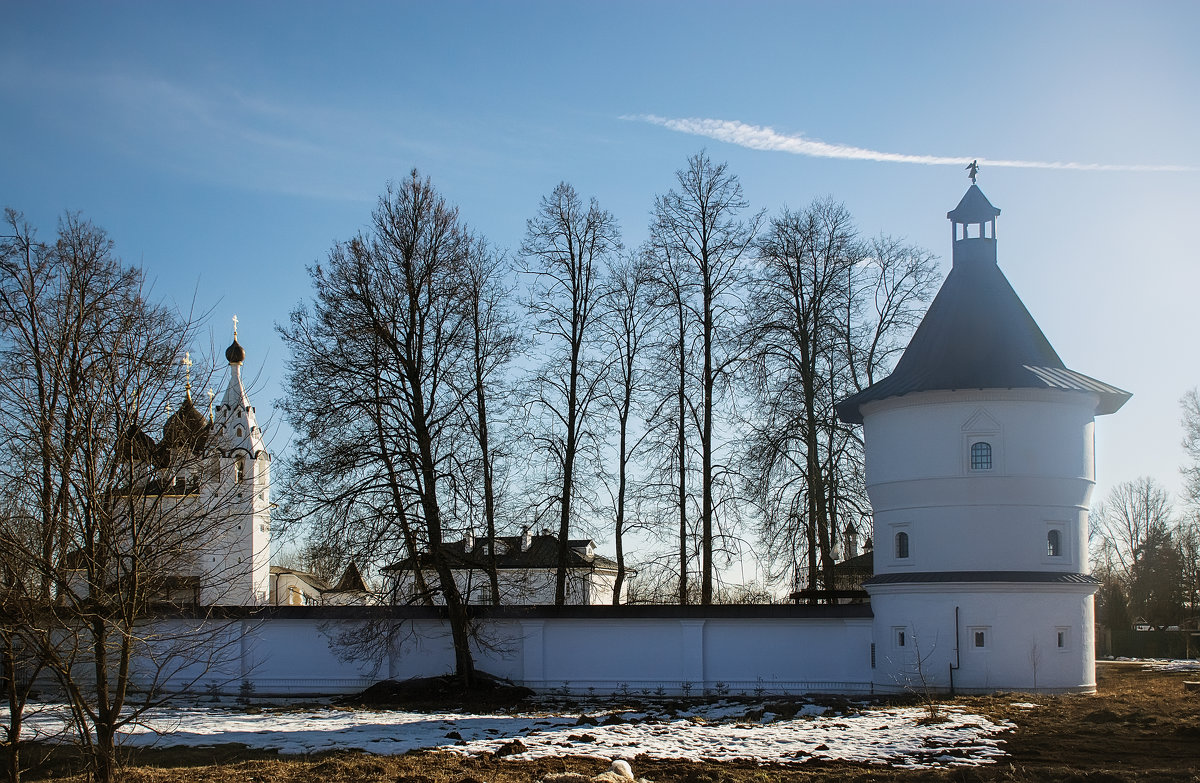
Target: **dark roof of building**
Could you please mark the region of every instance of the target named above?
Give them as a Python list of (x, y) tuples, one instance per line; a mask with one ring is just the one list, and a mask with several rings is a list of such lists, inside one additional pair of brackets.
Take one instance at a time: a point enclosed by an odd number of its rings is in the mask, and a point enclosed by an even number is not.
[(209, 433), (210, 423), (196, 408), (189, 392), (182, 404), (168, 419), (164, 427), (162, 445), (171, 448), (186, 448), (197, 454), (203, 451)]
[(966, 192), (955, 209), (947, 213), (947, 217), (954, 222), (972, 224), (990, 221), (1001, 213), (1000, 209), (992, 205), (975, 183)]
[[(522, 550), (522, 536), (500, 536), (495, 539), (495, 558), (497, 570), (553, 569), (558, 566), (558, 539), (554, 534), (530, 535), (529, 548)], [(483, 569), (490, 566), (492, 540), (484, 538), (475, 538), (468, 552), (465, 541), (446, 542), (442, 544), (442, 551), (452, 568)], [(587, 553), (594, 544), (590, 539), (568, 540), (568, 568), (591, 570), (616, 570), (617, 564), (609, 558), (594, 553), (589, 557)], [(413, 566), (412, 558), (406, 558), (381, 570), (388, 571), (411, 570)]]
[(365, 592), (369, 592), (360, 571), (355, 563), (351, 562), (346, 568), (337, 584), (332, 589), (337, 592), (348, 592), (352, 591)]
[(278, 566), (269, 566), (270, 574), (277, 576), (282, 575), (291, 575), (304, 582), (319, 592), (328, 592), (333, 589), (328, 582), (312, 573)]
[(833, 565), (833, 570), (835, 574), (858, 574), (862, 573), (869, 574), (873, 573), (874, 568), (873, 563), (873, 551), (868, 551), (851, 558), (838, 562)]
[[(1100, 399), (1096, 414), (1113, 413), (1127, 401), (1131, 394), (1066, 367), (995, 262), (973, 258), (970, 263), (955, 263), (893, 372), (887, 377), (837, 404), (838, 417), (849, 423), (862, 423), (861, 406), (866, 403), (921, 391), (981, 389), (1056, 389), (1095, 393)], [(961, 210), (980, 212), (987, 201), (973, 186), (951, 217)]]
[(1086, 574), (1043, 571), (948, 571), (946, 572), (920, 572), (877, 574), (863, 584), (867, 586), (886, 584), (959, 582), (966, 583), (991, 582), (1022, 583), (1051, 583), (1100, 585), (1096, 578)]

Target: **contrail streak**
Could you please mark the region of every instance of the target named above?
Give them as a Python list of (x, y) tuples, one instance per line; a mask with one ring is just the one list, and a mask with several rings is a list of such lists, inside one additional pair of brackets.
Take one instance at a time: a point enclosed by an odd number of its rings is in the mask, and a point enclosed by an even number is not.
[[(963, 157), (903, 154), (879, 151), (846, 145), (832, 144), (798, 135), (782, 134), (769, 127), (751, 125), (737, 121), (699, 118), (666, 118), (653, 115), (625, 115), (621, 119), (646, 122), (680, 132), (701, 136), (757, 150), (785, 152), (792, 154), (814, 157), (932, 165), (965, 165), (975, 158)], [(1195, 167), (1175, 165), (1111, 164), (994, 159), (978, 157), (978, 163), (993, 167), (1001, 167), (1090, 171), (1158, 172), (1195, 172)]]

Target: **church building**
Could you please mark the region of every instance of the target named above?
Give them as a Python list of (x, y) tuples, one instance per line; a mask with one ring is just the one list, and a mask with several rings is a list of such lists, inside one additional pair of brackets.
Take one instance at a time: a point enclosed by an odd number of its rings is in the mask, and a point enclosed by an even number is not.
[(953, 267), (892, 374), (836, 406), (843, 422), (863, 424), (867, 489), (874, 516), (874, 576), (865, 582), (873, 613), (872, 678), (877, 689), (920, 686), (963, 690), (1042, 689), (1085, 692), (1095, 689), (1093, 596), (1099, 584), (1088, 572), (1088, 514), (1094, 482), (1094, 417), (1118, 411), (1131, 394), (1067, 368), (1005, 278), (997, 263), (996, 209), (974, 182), (948, 216), (953, 228)]

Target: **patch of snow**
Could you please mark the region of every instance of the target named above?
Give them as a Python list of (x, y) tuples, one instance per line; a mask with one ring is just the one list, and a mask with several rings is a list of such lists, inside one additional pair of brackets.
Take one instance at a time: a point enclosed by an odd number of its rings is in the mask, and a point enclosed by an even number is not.
[(1033, 703), (1025, 702), (1016, 702), (1009, 705), (1016, 708), (1026, 709), (1030, 709), (1037, 708), (1039, 705)]
[[(868, 708), (853, 714), (823, 715), (827, 708), (809, 704), (792, 719), (744, 723), (745, 705), (716, 704), (674, 715), (617, 711), (620, 720), (604, 723), (605, 713), (595, 715), (600, 725), (578, 725), (578, 713), (481, 714), (325, 709), (294, 710), (273, 708), (249, 711), (211, 706), (177, 706), (152, 709), (122, 735), (122, 744), (136, 746), (207, 746), (229, 742), (292, 754), (355, 749), (381, 755), (399, 754), (418, 749), (435, 749), (466, 755), (490, 754), (518, 737), (526, 750), (505, 758), (526, 759), (571, 755), (607, 758), (646, 756), (665, 759), (746, 760), (767, 763), (797, 764), (813, 758), (864, 762), (914, 768), (942, 765), (974, 765), (990, 763), (1004, 755), (998, 736), (1014, 725), (946, 707), (946, 722), (922, 726), (923, 708)], [(29, 716), (28, 738), (60, 738), (69, 715), (63, 709), (46, 709)]]

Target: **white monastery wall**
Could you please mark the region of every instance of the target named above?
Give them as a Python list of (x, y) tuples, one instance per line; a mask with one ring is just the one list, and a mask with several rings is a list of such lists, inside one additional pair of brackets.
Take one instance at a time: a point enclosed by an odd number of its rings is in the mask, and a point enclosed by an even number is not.
[[(648, 694), (862, 692), (871, 691), (871, 618), (865, 610), (846, 617), (673, 617), (669, 616), (607, 617), (500, 616), (479, 621), (484, 644), (475, 646), (476, 668), (542, 692), (607, 693), (628, 691)], [(449, 674), (454, 660), (448, 624), (436, 618), (403, 620), (392, 654), (344, 660), (329, 642), (341, 632), (359, 630), (374, 622), (350, 612), (325, 612), (323, 617), (266, 617), (262, 619), (210, 620), (214, 645), (224, 644), (214, 655), (199, 655), (193, 666), (176, 666), (168, 682), (172, 688), (197, 694), (250, 692), (257, 696), (351, 693), (381, 679), (403, 679)], [(197, 620), (162, 620), (164, 638), (175, 624), (192, 628)]]
[(889, 585), (887, 590), (872, 591), (876, 657), (877, 691), (918, 690), (926, 685), (942, 691), (953, 685), (958, 692), (982, 692), (1002, 690), (1091, 691), (1095, 689), (1093, 589), (1090, 585), (998, 583), (958, 584), (950, 594), (943, 583)]

